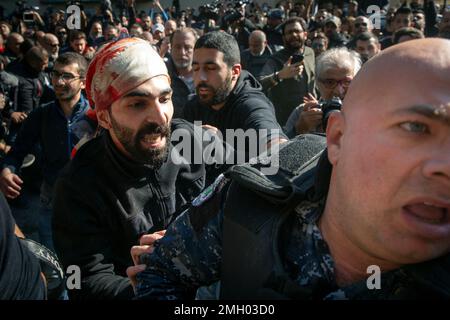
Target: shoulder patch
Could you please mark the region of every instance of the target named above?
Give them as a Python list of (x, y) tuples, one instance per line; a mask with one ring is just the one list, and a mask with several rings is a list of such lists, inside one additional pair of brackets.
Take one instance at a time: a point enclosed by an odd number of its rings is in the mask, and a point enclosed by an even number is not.
[(205, 189), (198, 197), (194, 199), (190, 208), (190, 218), (191, 224), (194, 230), (198, 234), (200, 234), (204, 227), (209, 221), (211, 219), (219, 213), (222, 203), (222, 199), (221, 192), (227, 184), (227, 182), (230, 180), (221, 173), (215, 181), (215, 182)]
[(227, 178), (222, 174), (220, 174), (213, 183), (206, 188), (191, 202), (194, 207), (198, 207), (208, 200), (217, 193), (220, 192), (223, 187), (230, 180)]

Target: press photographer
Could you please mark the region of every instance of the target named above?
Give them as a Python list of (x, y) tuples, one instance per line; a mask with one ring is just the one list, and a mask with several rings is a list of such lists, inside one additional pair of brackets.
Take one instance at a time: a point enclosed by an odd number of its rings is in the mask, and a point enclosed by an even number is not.
[(330, 113), (340, 109), (342, 99), (343, 99), (352, 80), (361, 67), (361, 60), (359, 54), (344, 48), (336, 48), (323, 52), (317, 60), (316, 67), (316, 86), (320, 94), (320, 99), (318, 100), (310, 94), (304, 98), (304, 103), (297, 107), (291, 114), (288, 119), (284, 128), (285, 133), (291, 138), (299, 134), (315, 132), (325, 132), (326, 128), (326, 124)]

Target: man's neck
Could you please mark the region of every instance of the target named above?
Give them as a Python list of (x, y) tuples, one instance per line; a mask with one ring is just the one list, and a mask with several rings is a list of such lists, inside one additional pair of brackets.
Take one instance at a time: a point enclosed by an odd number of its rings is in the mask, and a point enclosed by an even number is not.
[(211, 108), (216, 111), (217, 111), (223, 108), (226, 102), (226, 101), (219, 104), (213, 105), (212, 104)]
[(328, 246), (334, 262), (335, 270), (335, 281), (340, 288), (362, 280), (368, 278), (367, 268), (372, 265), (379, 266), (382, 272), (399, 268), (400, 266), (371, 255), (348, 237), (348, 233), (340, 227), (340, 223), (335, 219), (339, 219), (339, 208), (333, 206), (330, 198), (328, 198), (326, 207), (318, 223), (318, 226), (324, 239)]
[(69, 118), (71, 116), (74, 109), (81, 97), (81, 92), (78, 93), (78, 94), (73, 97), (69, 100), (58, 100), (60, 106), (66, 117), (67, 118)]
[(193, 75), (192, 67), (188, 68), (177, 68), (177, 70), (178, 76), (187, 77), (192, 77)]

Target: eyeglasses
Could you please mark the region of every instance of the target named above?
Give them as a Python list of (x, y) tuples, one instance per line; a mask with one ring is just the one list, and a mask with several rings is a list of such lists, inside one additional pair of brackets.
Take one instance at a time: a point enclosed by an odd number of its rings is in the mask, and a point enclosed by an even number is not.
[(61, 80), (65, 83), (68, 83), (74, 80), (81, 78), (80, 76), (76, 76), (72, 74), (68, 73), (60, 73), (54, 70), (52, 71), (51, 71), (50, 75), (52, 78), (53, 79), (57, 81)]
[(52, 43), (54, 44), (50, 43), (47, 43), (47, 45), (54, 48), (59, 46), (59, 43)]
[(352, 79), (350, 79), (346, 78), (346, 79), (339, 80), (331, 79), (319, 79), (320, 82), (328, 89), (334, 89), (338, 84), (346, 88), (350, 86)]

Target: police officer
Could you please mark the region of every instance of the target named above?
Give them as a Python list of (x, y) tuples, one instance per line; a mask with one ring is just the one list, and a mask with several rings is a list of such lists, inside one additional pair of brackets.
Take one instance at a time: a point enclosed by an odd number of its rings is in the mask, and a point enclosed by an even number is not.
[[(285, 145), (279, 152), (280, 170), (276, 176), (261, 175), (257, 166), (235, 166), (226, 177), (222, 176), (193, 202), (191, 208), (167, 229), (166, 235), (156, 242), (153, 253), (140, 258), (148, 267), (136, 277), (138, 298), (163, 299), (191, 298), (192, 289), (221, 279), (221, 298), (243, 298), (356, 299), (391, 299), (450, 297), (450, 153), (445, 151), (450, 149), (450, 72), (450, 42), (442, 39), (422, 39), (410, 41), (388, 49), (364, 65), (347, 92), (342, 111), (331, 114), (327, 127), (326, 152), (320, 153), (326, 144), (320, 136), (304, 135)], [(366, 280), (368, 267), (379, 270), (380, 290), (369, 290)], [(403, 81), (413, 78), (417, 81)]]

